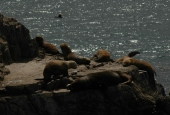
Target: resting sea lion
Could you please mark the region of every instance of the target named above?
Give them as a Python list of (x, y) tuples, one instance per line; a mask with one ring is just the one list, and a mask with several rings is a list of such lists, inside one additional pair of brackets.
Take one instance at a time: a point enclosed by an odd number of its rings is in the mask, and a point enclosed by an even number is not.
[(56, 47), (52, 44), (45, 42), (43, 38), (40, 36), (36, 36), (35, 39), (39, 47), (45, 48), (44, 49), (46, 52), (47, 53), (55, 55), (56, 54), (61, 54)]
[(73, 52), (68, 55), (68, 60), (73, 60), (78, 64), (88, 64), (86, 65), (90, 64), (90, 60), (84, 57), (80, 56)]
[(100, 49), (101, 50), (99, 50), (93, 55), (92, 60), (96, 61), (97, 62), (105, 62), (112, 61), (113, 62), (112, 58), (111, 60), (110, 57), (110, 53), (108, 51)]
[(155, 71), (149, 63), (142, 60), (138, 60), (133, 58), (127, 58), (123, 60), (122, 65), (126, 67), (126, 66), (135, 65), (137, 68), (138, 66), (138, 69), (147, 71), (147, 72), (149, 76), (149, 82), (153, 87), (154, 89), (155, 87), (155, 82), (154, 75), (156, 75), (156, 72)]
[(140, 54), (141, 53), (137, 51), (133, 51), (131, 52), (127, 55), (122, 57), (115, 60), (114, 62), (118, 63), (122, 63), (124, 59), (132, 57), (136, 55), (136, 54)]
[(66, 43), (62, 43), (61, 45), (60, 43), (60, 47), (62, 51), (64, 58), (64, 60), (73, 60), (78, 64), (89, 64), (90, 62), (90, 60), (86, 58), (82, 57), (71, 51), (71, 50)]
[(44, 80), (45, 82), (49, 82), (51, 78), (52, 75), (57, 76), (59, 75), (68, 76), (68, 69), (72, 68), (75, 69), (77, 68), (77, 65), (75, 61), (67, 61), (57, 60), (53, 60), (48, 63), (46, 65), (43, 72)]
[(119, 71), (107, 70), (99, 72), (89, 74), (86, 76), (75, 79), (72, 83), (67, 85), (67, 89), (72, 90), (70, 91), (75, 91), (91, 89), (100, 89), (107, 88), (109, 86), (115, 86), (119, 84), (126, 84), (131, 83), (132, 79), (132, 77), (123, 72)]

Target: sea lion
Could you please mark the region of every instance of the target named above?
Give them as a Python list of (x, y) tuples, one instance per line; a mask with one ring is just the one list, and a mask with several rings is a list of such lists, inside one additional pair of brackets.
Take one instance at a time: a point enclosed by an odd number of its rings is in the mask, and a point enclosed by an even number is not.
[(151, 87), (155, 88), (155, 82), (154, 75), (156, 75), (156, 73), (152, 66), (147, 62), (145, 61), (132, 58), (127, 58), (123, 60), (122, 65), (125, 67), (132, 65), (135, 65), (138, 69), (143, 70), (144, 70), (148, 73), (149, 77), (149, 83), (153, 86)]
[(61, 13), (59, 13), (58, 16), (54, 16), (54, 18), (63, 18), (63, 17)]
[(40, 47), (44, 48), (45, 52), (51, 54), (56, 55), (57, 54), (61, 54), (58, 50), (53, 44), (45, 42), (43, 38), (40, 36), (36, 36), (35, 39), (39, 47)]
[(77, 68), (77, 63), (74, 61), (67, 61), (57, 60), (53, 60), (48, 63), (46, 65), (43, 72), (44, 80), (45, 82), (49, 82), (51, 78), (52, 75), (57, 76), (61, 75), (66, 76), (68, 76), (68, 69), (72, 68), (75, 69)]
[(68, 60), (73, 60), (78, 64), (85, 64), (89, 65), (91, 61), (87, 58), (80, 56), (73, 52), (68, 55)]
[(67, 47), (69, 46), (65, 43), (61, 43), (60, 46), (61, 49), (64, 57), (64, 60), (68, 60), (68, 57), (67, 56), (71, 53), (73, 52), (71, 51), (70, 47)]
[(107, 70), (98, 72), (94, 73), (91, 73), (86, 76), (75, 79), (72, 83), (67, 85), (67, 89), (73, 91), (77, 91), (91, 89), (105, 89), (109, 86), (115, 86), (119, 84), (127, 84), (131, 83), (132, 79), (132, 77), (123, 72), (119, 71)]
[(113, 62), (112, 58), (111, 60), (110, 57), (110, 53), (108, 51), (101, 49), (100, 49), (93, 55), (92, 60), (93, 60), (97, 62), (107, 62), (112, 61)]
[(60, 43), (60, 47), (62, 51), (64, 58), (64, 60), (73, 60), (78, 64), (89, 64), (90, 62), (91, 61), (87, 58), (83, 58), (85, 57), (80, 56), (73, 52), (71, 50), (66, 43), (62, 43), (61, 45)]
[(117, 59), (113, 62), (118, 63), (122, 63), (124, 59), (132, 57), (136, 55), (136, 54), (140, 54), (141, 53), (137, 51), (133, 51), (131, 52), (127, 55)]
[(58, 16), (58, 18), (62, 18), (62, 14), (60, 13)]

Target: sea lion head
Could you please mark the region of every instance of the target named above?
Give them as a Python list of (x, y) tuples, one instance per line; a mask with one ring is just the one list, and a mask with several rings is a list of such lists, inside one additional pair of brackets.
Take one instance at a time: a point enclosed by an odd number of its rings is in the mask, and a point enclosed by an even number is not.
[(62, 51), (63, 52), (68, 54), (72, 52), (71, 50), (66, 43), (62, 43), (61, 42), (60, 47)]
[(140, 53), (139, 51), (134, 51), (130, 52), (127, 56), (129, 57), (133, 57), (137, 54), (141, 54)]
[(90, 64), (91, 61), (89, 61), (91, 60), (83, 57), (82, 59), (85, 64)]
[(72, 60), (68, 61), (67, 60), (69, 68), (71, 68), (76, 69), (77, 67), (77, 63), (74, 61), (70, 61)]
[(58, 16), (58, 18), (62, 18), (62, 14), (60, 13)]
[(93, 55), (92, 60), (93, 60), (97, 62), (106, 62), (110, 61), (110, 53), (106, 50), (100, 49)]
[(79, 91), (87, 89), (92, 85), (88, 83), (91, 83), (89, 82), (89, 78), (87, 76), (83, 76), (85, 77), (82, 77), (75, 79), (72, 83), (67, 85), (66, 88), (71, 91), (76, 92), (74, 91)]
[(132, 61), (131, 58), (126, 58), (128, 59), (124, 59), (122, 63), (123, 66), (126, 67), (132, 65)]
[(61, 43), (60, 46), (61, 49), (65, 60), (67, 60), (67, 56), (72, 52), (71, 50), (66, 43)]
[(41, 36), (36, 36), (35, 39), (37, 43), (41, 48), (42, 44), (43, 46), (44, 40)]

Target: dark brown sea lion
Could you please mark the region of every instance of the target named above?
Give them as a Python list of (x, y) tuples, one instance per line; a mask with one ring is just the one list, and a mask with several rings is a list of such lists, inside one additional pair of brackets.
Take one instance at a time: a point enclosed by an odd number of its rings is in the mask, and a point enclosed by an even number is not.
[(49, 82), (51, 78), (52, 75), (57, 76), (59, 75), (68, 76), (68, 69), (72, 68), (75, 69), (77, 68), (77, 65), (75, 61), (67, 61), (57, 60), (53, 60), (48, 63), (46, 65), (43, 72), (44, 80), (45, 82)]
[(145, 62), (145, 61), (132, 58), (127, 58), (123, 60), (122, 65), (126, 67), (126, 66), (135, 65), (137, 67), (139, 68), (137, 69), (144, 70), (148, 73), (149, 77), (149, 83), (153, 86), (151, 87), (155, 88), (155, 82), (154, 75), (156, 75), (156, 73), (152, 66), (147, 62)]
[(68, 60), (73, 60), (78, 64), (88, 64), (86, 65), (90, 64), (91, 61), (87, 58), (80, 56), (73, 52), (68, 55)]
[(61, 49), (64, 57), (64, 60), (68, 60), (68, 55), (73, 52), (71, 51), (70, 47), (67, 47), (69, 46), (65, 43), (61, 43), (60, 46)]
[(62, 18), (62, 14), (60, 13), (58, 16), (58, 18)]
[(40, 36), (36, 36), (35, 39), (39, 47), (45, 48), (44, 49), (46, 52), (47, 53), (55, 55), (57, 54), (61, 54), (58, 50), (53, 44), (45, 42), (43, 38)]
[(63, 18), (62, 14), (60, 12), (57, 17), (56, 15), (54, 18)]
[(109, 86), (115, 86), (119, 84), (127, 84), (131, 83), (132, 79), (132, 77), (123, 72), (119, 71), (107, 70), (99, 72), (89, 74), (86, 76), (75, 79), (72, 83), (67, 85), (67, 89), (71, 90), (72, 91), (77, 91), (91, 89), (104, 89), (108, 87)]
[(60, 43), (60, 47), (62, 51), (64, 58), (64, 60), (73, 60), (78, 64), (89, 64), (90, 62), (91, 61), (87, 58), (83, 58), (85, 57), (80, 56), (73, 52), (71, 50), (66, 43), (62, 43), (61, 45)]
[(117, 59), (113, 62), (118, 63), (122, 63), (124, 59), (132, 57), (136, 55), (136, 54), (140, 54), (141, 53), (137, 51), (133, 51), (131, 52), (127, 55)]
[(110, 53), (108, 51), (101, 49), (100, 49), (93, 55), (92, 60), (93, 60), (97, 62), (107, 62), (112, 61), (113, 62), (112, 58), (111, 60), (110, 57)]

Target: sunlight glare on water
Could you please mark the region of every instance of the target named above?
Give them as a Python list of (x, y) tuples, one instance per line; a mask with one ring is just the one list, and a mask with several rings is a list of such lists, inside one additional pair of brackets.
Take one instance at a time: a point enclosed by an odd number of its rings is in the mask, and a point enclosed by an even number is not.
[[(8, 0), (0, 0), (0, 11), (4, 16), (9, 17), (13, 17), (26, 26), (30, 30), (30, 34), (32, 38), (38, 35), (43, 36), (45, 40), (54, 44), (55, 44), (58, 49), (60, 44), (65, 41), (72, 49), (72, 50), (85, 57), (90, 57), (99, 49), (105, 49), (109, 51), (113, 60), (121, 56), (125, 55), (131, 51), (137, 50), (142, 53), (135, 57), (147, 61), (153, 65), (157, 72), (156, 79), (164, 85), (166, 89), (166, 93), (170, 88), (170, 70), (169, 72), (170, 64), (169, 60), (170, 58), (170, 31), (170, 13), (169, 0), (143, 0), (139, 1), (127, 0), (71, 0), (31, 0), (27, 1), (23, 0), (16, 0), (12, 1)], [(63, 19), (55, 18), (60, 12), (63, 16)]]

